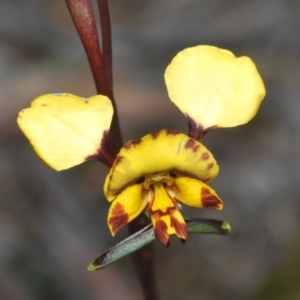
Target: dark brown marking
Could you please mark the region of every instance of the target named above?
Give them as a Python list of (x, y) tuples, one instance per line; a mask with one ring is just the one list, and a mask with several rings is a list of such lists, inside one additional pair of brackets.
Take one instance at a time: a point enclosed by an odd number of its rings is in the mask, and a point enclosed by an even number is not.
[(185, 224), (180, 222), (175, 218), (172, 215), (171, 217), (171, 226), (174, 227), (175, 230), (177, 235), (182, 239), (185, 240), (187, 236), (186, 224), (185, 226)]
[(196, 142), (197, 141), (191, 138), (186, 142), (186, 143), (184, 147), (187, 149), (191, 149), (194, 152), (196, 152), (199, 148), (200, 145)]
[(136, 147), (140, 142), (141, 144), (141, 140), (137, 140), (137, 141), (132, 140), (130, 141), (123, 146), (123, 148), (125, 148), (127, 150), (131, 148)]
[(221, 209), (222, 207), (222, 201), (216, 196), (212, 194), (208, 188), (202, 187), (201, 192), (201, 199), (203, 207), (207, 208), (216, 209)]
[(154, 230), (156, 235), (156, 236), (160, 241), (163, 245), (167, 247), (169, 243), (169, 236), (167, 232), (167, 226), (165, 222), (159, 218), (159, 214), (156, 214), (158, 215), (153, 217), (156, 219)]
[(202, 125), (201, 124), (197, 124), (188, 114), (185, 114), (185, 115), (188, 120), (189, 133), (188, 136), (196, 140), (198, 140), (202, 138), (205, 134), (206, 132)]
[(159, 135), (161, 131), (162, 130), (157, 130), (153, 132), (152, 131), (151, 135), (154, 140), (157, 139), (157, 138)]
[(120, 155), (119, 154), (115, 160), (114, 167), (115, 169), (115, 166), (122, 162), (123, 158), (124, 157)]
[(165, 131), (167, 135), (171, 135), (175, 136), (179, 134), (181, 134), (181, 132), (172, 130), (165, 130)]
[(210, 155), (206, 152), (205, 152), (201, 155), (201, 159), (205, 161), (209, 159)]
[(210, 170), (214, 165), (214, 163), (212, 162), (207, 165), (207, 170)]
[(121, 228), (128, 224), (129, 216), (125, 211), (123, 207), (120, 203), (117, 203), (114, 207), (112, 211), (112, 215), (109, 219), (108, 222), (112, 229), (113, 233), (117, 233)]
[(199, 140), (203, 138), (206, 134), (210, 130), (218, 128), (218, 126), (216, 125), (210, 126), (209, 128), (205, 128), (200, 124), (196, 123), (188, 114), (185, 114), (185, 116), (188, 120), (189, 133), (188, 136), (196, 140)]
[(157, 139), (158, 136), (163, 132), (165, 132), (166, 135), (172, 135), (174, 136), (179, 134), (182, 132), (170, 130), (164, 129), (162, 130), (157, 130), (151, 133), (151, 135), (154, 140)]

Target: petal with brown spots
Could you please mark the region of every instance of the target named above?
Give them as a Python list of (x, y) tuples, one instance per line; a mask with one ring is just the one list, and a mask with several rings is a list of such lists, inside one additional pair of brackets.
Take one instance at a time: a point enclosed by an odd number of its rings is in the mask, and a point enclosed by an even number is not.
[(166, 193), (164, 185), (161, 183), (159, 184), (155, 184), (154, 187), (155, 192), (153, 201), (150, 203), (149, 210), (154, 230), (158, 239), (160, 240), (163, 245), (168, 246), (169, 242), (169, 235), (175, 234), (183, 240), (185, 240), (187, 235), (186, 227), (185, 222), (178, 208), (177, 204), (168, 193)]
[(146, 136), (136, 143), (132, 141), (123, 146), (118, 155), (112, 168), (106, 178), (104, 188), (104, 193), (109, 201), (113, 200), (124, 188), (134, 183), (145, 175), (160, 172), (172, 172), (201, 180), (206, 182), (215, 178), (218, 174), (219, 168), (213, 156), (203, 144), (179, 132), (165, 130), (161, 130)]
[(115, 235), (120, 229), (126, 225), (140, 214), (145, 208), (148, 202), (144, 200), (142, 196), (142, 184), (136, 184), (129, 187), (124, 190), (112, 203), (109, 210), (107, 221), (108, 221), (108, 225), (112, 234)]
[(175, 185), (165, 188), (167, 192), (171, 197), (184, 204), (190, 206), (202, 208), (203, 207), (207, 208), (211, 208), (220, 210), (224, 207), (221, 200), (214, 190), (204, 183), (198, 180), (192, 178), (182, 177), (180, 178), (174, 178)]

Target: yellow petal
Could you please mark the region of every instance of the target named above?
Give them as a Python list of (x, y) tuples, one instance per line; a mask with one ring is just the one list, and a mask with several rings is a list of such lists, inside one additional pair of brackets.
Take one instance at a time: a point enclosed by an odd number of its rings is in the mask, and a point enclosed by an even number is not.
[(109, 129), (113, 113), (112, 103), (106, 96), (98, 95), (85, 99), (69, 94), (49, 94), (38, 97), (32, 102), (31, 107), (21, 111), (17, 120), (19, 126), (34, 148), (37, 153), (49, 166), (58, 171), (72, 167), (85, 161), (88, 157), (97, 153), (101, 148), (101, 141), (104, 135)]
[(208, 151), (206, 147), (197, 141), (181, 133), (172, 131), (160, 130), (144, 137), (138, 141), (131, 141), (124, 145), (120, 151), (114, 164), (106, 178), (104, 188), (104, 193), (109, 201), (113, 200), (122, 190), (147, 174), (152, 174), (158, 172), (170, 171), (182, 175), (195, 178), (206, 182), (213, 179), (218, 173), (219, 168), (212, 154)]
[(158, 183), (154, 185), (154, 195), (153, 200), (150, 204), (149, 211), (153, 225), (154, 230), (158, 239), (166, 246), (168, 245), (169, 241), (169, 235), (175, 234), (183, 240), (186, 240), (187, 234), (185, 222), (177, 206), (176, 202), (172, 201), (168, 194), (166, 192), (164, 187), (162, 183)]
[(251, 59), (247, 57), (236, 57), (229, 51), (210, 46), (206, 46), (202, 45), (186, 49), (178, 53), (167, 68), (165, 74), (165, 80), (169, 96), (171, 100), (186, 116), (190, 122), (196, 123), (198, 127), (202, 127), (203, 131), (213, 127), (231, 127), (247, 123), (256, 114), (261, 102), (265, 95), (265, 88), (260, 75)]
[(209, 208), (221, 210), (223, 208), (223, 204), (221, 200), (217, 194), (214, 190), (204, 183), (198, 180), (192, 178), (183, 177), (179, 178), (174, 178), (175, 183), (175, 187), (173, 186), (167, 187), (165, 188), (168, 194), (174, 199), (188, 206)]
[(145, 208), (148, 202), (143, 199), (142, 194), (142, 184), (135, 184), (125, 189), (112, 203), (109, 210), (108, 217), (108, 223), (110, 230), (113, 236), (123, 227), (139, 215)]

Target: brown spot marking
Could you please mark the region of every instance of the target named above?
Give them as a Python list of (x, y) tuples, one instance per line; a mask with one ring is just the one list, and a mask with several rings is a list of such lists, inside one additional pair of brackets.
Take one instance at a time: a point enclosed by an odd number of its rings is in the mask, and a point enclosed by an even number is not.
[(121, 228), (127, 224), (128, 224), (129, 216), (125, 211), (123, 207), (120, 203), (117, 203), (113, 209), (112, 211), (112, 215), (109, 219), (108, 222), (110, 226), (112, 229), (112, 231), (114, 234), (118, 232)]
[(151, 137), (152, 135), (153, 139), (157, 139), (158, 136), (163, 132), (167, 135), (172, 135), (174, 136), (180, 134), (180, 132), (178, 131), (176, 131), (164, 129), (162, 130), (157, 130), (152, 133), (151, 132)]
[(140, 143), (141, 143), (141, 140), (137, 140), (137, 141), (132, 140), (130, 141), (123, 146), (123, 148), (125, 148), (127, 150), (134, 147)]
[(167, 135), (171, 135), (175, 136), (179, 134), (181, 134), (181, 132), (172, 130), (165, 130), (165, 131)]
[(159, 135), (161, 131), (162, 130), (157, 130), (153, 132), (152, 131), (151, 135), (154, 140), (157, 139), (157, 138)]
[(205, 152), (201, 155), (201, 159), (205, 161), (209, 159), (210, 155), (206, 152)]
[(196, 152), (199, 148), (199, 144), (197, 144), (197, 142), (193, 139), (190, 138), (186, 143), (184, 147), (184, 148), (189, 149), (190, 149), (194, 152)]
[(171, 226), (174, 227), (177, 235), (179, 237), (183, 240), (185, 241), (187, 236), (186, 224), (180, 222), (175, 218), (171, 216)]
[(157, 218), (154, 229), (156, 236), (160, 241), (163, 245), (167, 247), (169, 244), (169, 236), (167, 232), (167, 226), (165, 222), (163, 220), (159, 219), (159, 214), (155, 219)]
[(214, 163), (212, 162), (207, 165), (207, 170), (210, 170), (214, 165)]
[(220, 199), (216, 196), (212, 194), (208, 188), (203, 187), (201, 190), (201, 199), (203, 206), (203, 207), (207, 208), (216, 209), (221, 209), (222, 207), (222, 203)]
[(120, 155), (119, 154), (115, 160), (114, 167), (120, 163), (121, 163), (124, 157)]

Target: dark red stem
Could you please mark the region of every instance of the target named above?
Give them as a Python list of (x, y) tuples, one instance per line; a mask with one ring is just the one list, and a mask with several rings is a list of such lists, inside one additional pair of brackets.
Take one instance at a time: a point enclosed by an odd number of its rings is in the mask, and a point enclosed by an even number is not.
[(74, 23), (83, 45), (87, 55), (94, 79), (96, 87), (98, 94), (106, 95), (111, 99), (112, 93), (107, 78), (106, 78), (104, 61), (101, 53), (96, 25), (91, 3), (90, 0), (65, 0)]
[[(107, 79), (110, 90), (113, 91), (112, 64), (112, 45), (111, 30), (111, 26), (109, 10), (108, 1), (106, 0), (98, 0), (98, 6), (100, 18), (101, 31), (102, 41), (102, 49), (104, 65), (105, 75)], [(112, 101), (114, 109), (114, 113), (110, 131), (110, 141), (111, 147), (115, 152), (119, 151), (123, 144), (123, 142), (120, 128), (118, 115), (117, 110), (117, 106), (114, 99), (113, 92), (109, 97)]]
[[(132, 254), (133, 258), (133, 262), (135, 266), (139, 279), (141, 283), (145, 300), (158, 300), (160, 299), (157, 286), (156, 284), (154, 268), (154, 254), (153, 243), (150, 243)], [(149, 223), (149, 219), (145, 215), (141, 214), (128, 225), (130, 234), (134, 233), (145, 227), (146, 224)]]
[[(101, 52), (95, 20), (90, 0), (65, 0), (70, 13), (87, 55), (96, 87), (97, 93), (108, 96), (112, 102), (114, 109), (114, 113), (109, 135), (110, 139), (108, 143), (110, 144), (112, 151), (117, 153), (123, 144), (121, 134), (116, 106), (110, 84), (106, 74), (106, 64)], [(111, 38), (109, 38), (110, 32), (105, 34), (111, 42)], [(110, 58), (111, 60), (111, 53)]]
[(109, 8), (108, 4), (106, 0), (98, 0), (98, 4), (100, 19), (101, 28), (102, 40), (102, 50), (104, 61), (105, 66), (106, 74), (111, 90), (113, 89), (112, 65), (112, 55), (111, 24), (110, 19)]
[[(154, 253), (152, 244), (150, 244), (145, 247), (139, 250), (133, 254), (133, 262), (137, 271), (142, 287), (144, 295), (144, 300), (158, 300), (159, 298), (155, 282), (154, 269), (154, 257), (153, 253)], [(103, 58), (104, 56), (106, 74), (111, 87), (113, 86), (112, 71), (112, 51), (111, 30), (111, 26), (108, 3), (107, 0), (97, 0), (99, 9), (100, 20), (102, 35), (102, 40)], [(145, 226), (145, 223), (150, 221), (143, 215), (139, 215), (133, 222), (129, 223), (129, 230), (130, 234), (133, 234), (141, 229)]]

